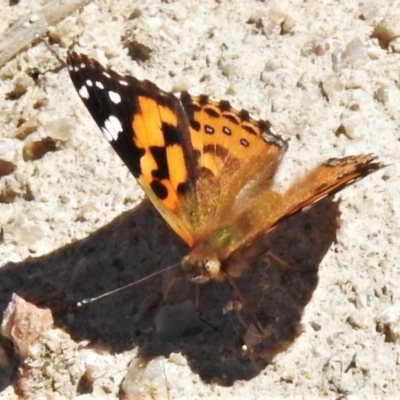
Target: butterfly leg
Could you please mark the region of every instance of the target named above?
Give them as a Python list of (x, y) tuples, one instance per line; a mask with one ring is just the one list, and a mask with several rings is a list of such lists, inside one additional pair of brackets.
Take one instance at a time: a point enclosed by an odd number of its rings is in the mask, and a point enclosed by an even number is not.
[(168, 280), (168, 281), (164, 287), (163, 286), (162, 294), (162, 298), (161, 305), (165, 304), (167, 302), (167, 298), (168, 298), (171, 292), (173, 287), (176, 283), (177, 280), (181, 278), (175, 277), (173, 278)]
[[(160, 306), (169, 303), (178, 303), (182, 301), (186, 300), (190, 298), (194, 305), (194, 309), (197, 310), (199, 309), (199, 301), (200, 295), (199, 293), (201, 285), (193, 283), (188, 277), (183, 274), (178, 273), (173, 276), (167, 276), (165, 282), (163, 286), (162, 300)], [(193, 286), (195, 291), (194, 300), (193, 297)]]
[[(225, 277), (231, 286), (236, 296), (239, 300), (234, 302), (234, 303), (238, 304), (239, 302), (242, 306), (245, 304), (245, 300), (241, 292), (241, 291), (235, 282), (233, 277), (232, 277), (228, 274), (226, 274)], [(237, 306), (234, 307), (237, 308)]]
[(267, 251), (264, 255), (275, 261), (282, 267), (285, 269), (293, 270), (297, 269), (287, 262), (282, 258), (273, 252), (271, 251)]

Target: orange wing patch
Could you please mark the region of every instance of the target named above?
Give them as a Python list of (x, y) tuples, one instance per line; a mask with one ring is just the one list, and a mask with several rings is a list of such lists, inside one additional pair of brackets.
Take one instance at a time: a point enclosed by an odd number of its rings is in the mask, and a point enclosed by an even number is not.
[(183, 186), (188, 182), (188, 177), (185, 158), (182, 147), (178, 142), (168, 137), (168, 135), (172, 136), (178, 129), (178, 124), (177, 115), (169, 108), (163, 105), (158, 105), (154, 99), (147, 97), (139, 96), (137, 102), (139, 106), (139, 110), (133, 117), (132, 124), (132, 128), (135, 133), (133, 140), (136, 146), (144, 151), (144, 155), (140, 158), (140, 171), (139, 180), (150, 187), (155, 194), (164, 205), (168, 209), (172, 212), (177, 212), (178, 206), (178, 197)]
[[(140, 169), (137, 179), (140, 184), (154, 205), (171, 227), (190, 247), (194, 241), (193, 220), (182, 212), (182, 203), (193, 197), (188, 193), (194, 190), (194, 173), (189, 162), (191, 149), (189, 140), (188, 127), (185, 123), (185, 117), (175, 96), (168, 94), (161, 101), (154, 96), (138, 96), (136, 100), (137, 110), (132, 117), (133, 144), (144, 153), (140, 158)], [(195, 208), (193, 200), (190, 207)]]

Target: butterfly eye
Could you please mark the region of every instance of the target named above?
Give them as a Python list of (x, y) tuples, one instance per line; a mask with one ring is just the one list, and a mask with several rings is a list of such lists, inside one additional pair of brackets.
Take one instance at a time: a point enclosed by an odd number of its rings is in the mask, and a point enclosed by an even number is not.
[(209, 275), (211, 279), (213, 279), (219, 275), (221, 268), (221, 263), (217, 260), (207, 260), (204, 265), (205, 270), (206, 270)]

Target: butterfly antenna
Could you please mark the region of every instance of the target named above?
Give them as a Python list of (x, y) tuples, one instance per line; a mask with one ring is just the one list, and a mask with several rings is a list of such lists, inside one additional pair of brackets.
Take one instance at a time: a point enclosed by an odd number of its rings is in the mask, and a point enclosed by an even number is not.
[(181, 263), (177, 263), (164, 269), (160, 271), (155, 272), (145, 277), (126, 285), (103, 294), (95, 297), (88, 298), (78, 302), (76, 306), (81, 307), (84, 305), (97, 301), (101, 299), (117, 293), (121, 291), (136, 285), (156, 276), (179, 266), (180, 264)]

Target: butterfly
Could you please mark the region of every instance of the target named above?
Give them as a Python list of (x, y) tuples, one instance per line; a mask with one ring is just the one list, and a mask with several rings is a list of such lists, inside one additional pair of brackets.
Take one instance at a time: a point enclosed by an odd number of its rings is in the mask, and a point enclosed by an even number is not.
[(366, 154), (329, 159), (301, 177), (283, 194), (272, 189), (274, 178), (289, 143), (273, 132), (269, 121), (252, 119), (247, 111), (233, 109), (228, 101), (212, 101), (206, 95), (194, 96), (184, 91), (178, 97), (157, 87), (154, 83), (127, 75), (121, 75), (85, 55), (69, 52), (67, 59), (69, 75), (80, 97), (105, 137), (135, 177), (155, 207), (168, 224), (192, 250), (182, 261), (181, 268), (197, 282), (220, 280), (240, 275), (234, 265), (241, 253), (255, 241), (289, 216), (326, 197), (334, 194), (360, 179), (383, 167), (374, 155)]

